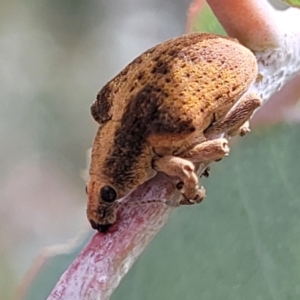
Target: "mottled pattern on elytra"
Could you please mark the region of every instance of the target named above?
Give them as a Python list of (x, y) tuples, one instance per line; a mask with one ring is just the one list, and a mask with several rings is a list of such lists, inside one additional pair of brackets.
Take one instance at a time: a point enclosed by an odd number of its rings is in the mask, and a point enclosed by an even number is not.
[[(102, 139), (96, 138), (94, 150), (101, 152), (100, 161), (96, 162), (91, 171), (93, 175), (103, 172), (109, 183), (117, 188), (121, 189), (127, 184), (126, 190), (130, 189), (147, 175), (147, 169), (151, 168), (151, 157), (145, 157), (149, 152), (149, 144), (153, 147), (169, 147), (171, 153), (184, 145), (190, 145), (201, 139), (202, 133), (209, 125), (214, 117), (224, 116), (231, 107), (241, 96), (247, 86), (254, 80), (256, 72), (256, 62), (249, 50), (240, 45), (234, 40), (209, 34), (192, 34), (165, 42), (147, 51), (136, 59), (106, 85), (99, 93), (97, 99), (93, 104), (91, 110), (94, 117), (99, 123), (104, 124), (109, 120), (113, 121), (114, 129), (103, 127)], [(143, 170), (141, 176), (137, 175), (138, 170)]]
[(161, 155), (168, 155), (181, 152), (204, 140), (203, 132), (212, 122), (224, 117), (255, 79), (257, 72), (256, 60), (252, 53), (235, 40), (210, 34), (201, 34), (197, 33), (180, 37), (161, 44), (147, 51), (138, 57), (101, 89), (91, 108), (92, 115), (101, 125), (96, 136), (92, 152), (92, 159), (90, 171), (89, 207), (96, 207), (99, 200), (99, 191), (103, 185), (110, 185), (116, 189), (119, 198), (124, 196), (132, 190), (156, 174), (152, 167), (152, 161), (157, 152)]
[[(117, 128), (114, 139), (114, 144), (104, 164), (103, 172), (106, 176), (114, 178), (113, 184), (116, 188), (120, 188), (129, 183), (130, 185), (135, 184), (137, 179), (140, 180), (135, 174), (141, 155), (149, 146), (146, 139), (153, 134), (188, 134), (196, 130), (191, 119), (180, 119), (180, 117), (170, 115), (165, 109), (163, 105), (163, 100), (161, 96), (161, 89), (150, 85), (145, 85), (134, 97), (127, 106), (121, 121), (121, 125)], [(151, 160), (148, 159), (149, 163), (148, 168), (152, 168), (151, 164)]]

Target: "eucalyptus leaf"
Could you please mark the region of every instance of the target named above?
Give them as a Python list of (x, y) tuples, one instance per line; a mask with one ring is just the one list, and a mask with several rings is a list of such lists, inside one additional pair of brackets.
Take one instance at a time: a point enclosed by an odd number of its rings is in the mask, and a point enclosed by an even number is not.
[(206, 2), (202, 5), (202, 6), (197, 15), (192, 22), (192, 31), (195, 32), (200, 32), (198, 31), (205, 32), (211, 32), (223, 35), (227, 35), (226, 34), (222, 26), (219, 22)]
[(283, 2), (289, 5), (289, 6), (296, 7), (300, 7), (300, 0), (280, 0)]
[(299, 153), (300, 137), (300, 126), (283, 125), (269, 130), (255, 130), (232, 146), (231, 154), (220, 163), (213, 164), (210, 178), (202, 181), (207, 191), (207, 198), (202, 204), (192, 207), (182, 207), (177, 209), (166, 226), (156, 237), (121, 283), (112, 298), (114, 300), (124, 299), (139, 300), (167, 299), (178, 300), (187, 299), (194, 300), (249, 300), (258, 299), (265, 300), (300, 299), (300, 157)]

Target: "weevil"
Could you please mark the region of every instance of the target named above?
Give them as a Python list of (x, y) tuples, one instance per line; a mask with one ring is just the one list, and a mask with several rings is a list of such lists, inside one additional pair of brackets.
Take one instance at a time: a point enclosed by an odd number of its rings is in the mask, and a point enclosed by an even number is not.
[(122, 198), (146, 181), (155, 176), (157, 172), (163, 172), (171, 178), (175, 179), (174, 184), (183, 197), (180, 204), (191, 204), (201, 202), (205, 195), (204, 187), (199, 188), (197, 176), (195, 172), (195, 164), (213, 162), (227, 155), (229, 150), (227, 138), (238, 134), (243, 135), (249, 131), (249, 120), (253, 113), (261, 104), (261, 99), (256, 93), (248, 91), (258, 75), (256, 58), (252, 52), (234, 39), (206, 33), (194, 33), (169, 40), (149, 49), (134, 60), (101, 89), (91, 107), (91, 114), (99, 126), (92, 149), (89, 181), (87, 187), (88, 200), (87, 215), (93, 228), (105, 232), (110, 225), (115, 223), (117, 210)]

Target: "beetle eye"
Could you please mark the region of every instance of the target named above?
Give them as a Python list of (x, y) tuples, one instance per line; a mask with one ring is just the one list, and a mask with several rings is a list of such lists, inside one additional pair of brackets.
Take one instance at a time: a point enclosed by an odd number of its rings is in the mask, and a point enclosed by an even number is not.
[(105, 201), (106, 202), (112, 202), (117, 199), (117, 194), (115, 190), (110, 186), (105, 186), (101, 188), (100, 193), (101, 199)]

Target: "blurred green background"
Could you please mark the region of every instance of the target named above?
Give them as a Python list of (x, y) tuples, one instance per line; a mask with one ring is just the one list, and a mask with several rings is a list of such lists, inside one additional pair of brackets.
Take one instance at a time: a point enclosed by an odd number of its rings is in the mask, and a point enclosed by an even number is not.
[[(63, 243), (89, 227), (85, 215), (85, 184), (81, 175), (86, 166), (86, 152), (91, 146), (97, 126), (90, 116), (89, 107), (99, 89), (129, 62), (144, 50), (164, 40), (184, 33), (188, 0), (177, 0), (75, 1), (46, 0), (32, 1), (1, 1), (0, 20), (0, 95), (0, 186), (0, 300), (13, 300), (17, 285), (35, 258), (45, 246)], [(213, 165), (210, 178), (203, 180), (208, 196), (203, 205), (178, 209), (121, 283), (111, 299), (202, 299), (206, 300), (257, 299), (267, 300), (300, 299), (300, 188), (299, 125), (280, 125), (270, 128), (253, 128), (253, 132), (233, 146), (230, 156), (218, 164)], [(63, 256), (46, 264), (45, 271), (27, 295), (28, 300), (43, 300), (72, 258)], [(220, 30), (216, 23), (205, 23), (207, 29)], [(204, 28), (199, 22), (196, 29)]]

